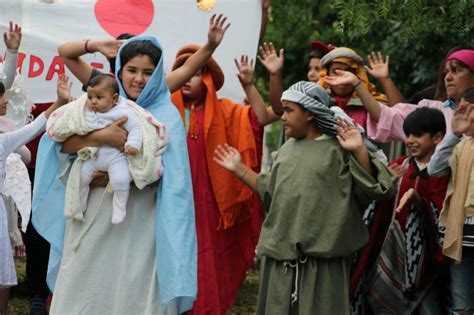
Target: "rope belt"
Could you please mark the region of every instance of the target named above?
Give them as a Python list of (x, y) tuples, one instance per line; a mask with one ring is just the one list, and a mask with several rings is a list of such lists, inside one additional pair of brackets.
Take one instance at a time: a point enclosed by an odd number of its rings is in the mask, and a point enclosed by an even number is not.
[(294, 303), (296, 303), (298, 299), (298, 288), (299, 270), (300, 266), (308, 261), (308, 257), (304, 257), (293, 261), (289, 261), (283, 262), (283, 268), (282, 273), (286, 274), (288, 268), (295, 268), (296, 271), (294, 283), (294, 290), (291, 294), (291, 302), (290, 306), (292, 307)]

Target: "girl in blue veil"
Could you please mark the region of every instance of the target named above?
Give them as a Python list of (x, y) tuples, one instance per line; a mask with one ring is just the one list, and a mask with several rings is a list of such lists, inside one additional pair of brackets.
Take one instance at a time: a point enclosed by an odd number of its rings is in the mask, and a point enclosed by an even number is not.
[(116, 62), (117, 76), (121, 95), (132, 100), (150, 112), (165, 125), (171, 143), (163, 155), (164, 173), (160, 181), (141, 190), (133, 187), (127, 207), (131, 215), (120, 225), (110, 225), (112, 203), (111, 194), (102, 187), (92, 187), (84, 222), (66, 221), (63, 215), (65, 188), (62, 178), (75, 155), (62, 152), (73, 153), (86, 146), (108, 145), (119, 142), (121, 135), (110, 132), (119, 125), (83, 137), (73, 136), (62, 147), (45, 136), (41, 140), (38, 152), (33, 201), (33, 223), (42, 236), (52, 244), (48, 272), (48, 283), (53, 292), (51, 313), (66, 314), (84, 313), (89, 314), (114, 314), (118, 313), (141, 314), (181, 313), (191, 308), (197, 292), (196, 267), (196, 239), (193, 196), (186, 142), (186, 135), (179, 113), (171, 101), (164, 77), (162, 47), (154, 37), (140, 36), (129, 40), (120, 48)]

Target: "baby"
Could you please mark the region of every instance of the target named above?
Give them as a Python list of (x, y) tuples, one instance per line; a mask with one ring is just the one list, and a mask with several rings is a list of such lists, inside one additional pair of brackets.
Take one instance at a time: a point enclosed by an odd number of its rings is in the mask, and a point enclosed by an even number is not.
[(93, 158), (87, 160), (82, 163), (80, 174), (80, 192), (81, 208), (84, 212), (87, 207), (87, 200), (90, 188), (89, 185), (93, 178), (94, 172), (99, 171), (108, 172), (111, 186), (114, 192), (113, 199), (113, 204), (112, 223), (117, 224), (123, 221), (126, 215), (126, 206), (130, 187), (130, 183), (132, 179), (128, 165), (126, 155), (136, 155), (140, 149), (142, 144), (142, 131), (139, 119), (133, 111), (126, 103), (124, 99), (119, 98), (119, 89), (115, 80), (111, 75), (101, 74), (92, 79), (87, 89), (87, 99), (84, 111), (84, 117), (88, 126), (94, 130), (106, 127), (121, 118), (126, 116), (127, 120), (123, 125), (128, 134), (123, 153), (115, 148), (107, 146), (100, 147)]

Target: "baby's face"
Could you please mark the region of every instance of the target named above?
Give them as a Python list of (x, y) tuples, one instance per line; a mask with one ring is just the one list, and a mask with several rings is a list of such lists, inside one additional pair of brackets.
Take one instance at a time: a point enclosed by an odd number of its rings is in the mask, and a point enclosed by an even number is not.
[(95, 86), (87, 88), (87, 94), (88, 98), (86, 104), (88, 109), (94, 112), (98, 112), (102, 113), (107, 112), (116, 104), (118, 96), (117, 93), (113, 93), (105, 84), (101, 83)]

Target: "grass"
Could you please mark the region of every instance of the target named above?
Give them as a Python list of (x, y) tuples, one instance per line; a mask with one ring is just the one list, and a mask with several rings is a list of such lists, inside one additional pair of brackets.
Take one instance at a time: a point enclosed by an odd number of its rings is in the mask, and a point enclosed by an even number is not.
[[(236, 303), (225, 315), (246, 315), (255, 314), (256, 310), (257, 295), (258, 291), (259, 274), (257, 270), (249, 270), (247, 273), (246, 278), (240, 289), (238, 298)], [(29, 315), (29, 302), (26, 287), (25, 288), (26, 262), (24, 259), (15, 259), (19, 286), (11, 288), (7, 315)]]

